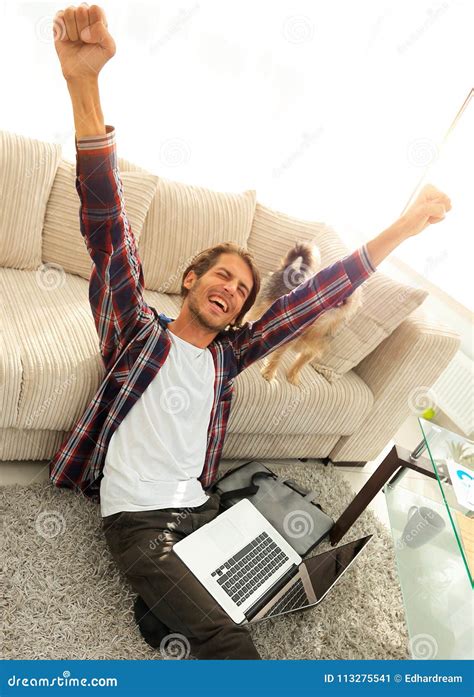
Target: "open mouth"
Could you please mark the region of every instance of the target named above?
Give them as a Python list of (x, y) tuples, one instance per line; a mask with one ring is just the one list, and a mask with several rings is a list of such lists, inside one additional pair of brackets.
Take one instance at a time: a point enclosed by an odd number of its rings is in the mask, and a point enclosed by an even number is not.
[(218, 297), (210, 296), (212, 297), (208, 299), (208, 301), (213, 310), (218, 312), (222, 314), (224, 314), (227, 312), (228, 308), (225, 302), (219, 298)]

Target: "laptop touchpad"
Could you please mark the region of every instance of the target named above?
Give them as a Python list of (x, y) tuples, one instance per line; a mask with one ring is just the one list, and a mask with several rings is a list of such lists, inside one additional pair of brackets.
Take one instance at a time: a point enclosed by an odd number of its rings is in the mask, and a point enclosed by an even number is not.
[(218, 524), (212, 527), (208, 534), (215, 544), (223, 551), (228, 551), (233, 548), (233, 543), (240, 537), (240, 533), (237, 527), (227, 520), (221, 519)]

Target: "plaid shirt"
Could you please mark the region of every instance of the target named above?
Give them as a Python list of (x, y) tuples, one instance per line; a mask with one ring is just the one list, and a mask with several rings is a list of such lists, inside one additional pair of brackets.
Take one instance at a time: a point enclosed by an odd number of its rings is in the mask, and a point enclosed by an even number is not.
[[(143, 296), (144, 278), (135, 240), (126, 215), (122, 184), (118, 170), (114, 128), (106, 125), (106, 134), (76, 139), (76, 187), (80, 202), (79, 212), (81, 232), (93, 263), (89, 287), (89, 299), (100, 345), (100, 350), (106, 373), (95, 395), (50, 462), (50, 479), (56, 486), (70, 488), (95, 501), (100, 502), (100, 480), (109, 442), (115, 430), (157, 374), (167, 357), (171, 345), (166, 327), (173, 320), (146, 303)], [(208, 346), (215, 365), (214, 398), (208, 430), (205, 462), (199, 480), (205, 490), (216, 480), (233, 394), (233, 381), (241, 371), (297, 336), (321, 314), (347, 297), (375, 271), (364, 244), (359, 250), (315, 274), (290, 292), (276, 300), (260, 319), (220, 332)]]

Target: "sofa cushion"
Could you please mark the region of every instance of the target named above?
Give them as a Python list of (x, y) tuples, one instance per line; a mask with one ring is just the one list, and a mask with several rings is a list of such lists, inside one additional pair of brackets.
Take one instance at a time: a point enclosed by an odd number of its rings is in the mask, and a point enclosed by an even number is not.
[[(83, 412), (92, 398), (105, 374), (99, 351), (99, 344), (88, 300), (88, 282), (76, 275), (48, 271), (48, 279), (41, 269), (35, 272), (0, 268), (0, 292), (5, 299), (4, 310), (7, 318), (10, 350), (6, 369), (12, 371), (10, 418), (1, 426), (23, 429), (68, 431)], [(302, 372), (302, 388), (293, 387), (278, 377), (278, 383), (269, 384), (262, 378), (255, 363), (236, 378), (229, 431), (249, 432), (292, 433), (351, 434), (372, 406), (372, 394), (363, 381), (351, 371), (335, 386), (330, 385), (308, 366)], [(181, 303), (180, 296), (144, 290), (145, 301), (171, 318), (177, 317)]]
[(352, 371), (348, 372), (337, 382), (330, 384), (308, 364), (301, 369), (299, 386), (293, 386), (287, 381), (285, 373), (291, 362), (292, 353), (287, 352), (283, 356), (275, 378), (270, 383), (261, 376), (260, 371), (263, 361), (257, 361), (237, 376), (234, 382), (234, 396), (229, 421), (229, 431), (242, 433), (305, 434), (318, 434), (322, 435), (354, 433), (367, 415), (373, 404), (373, 395), (363, 380)]
[[(56, 263), (67, 272), (75, 274), (89, 281), (93, 263), (90, 257), (80, 230), (79, 211), (80, 201), (75, 187), (76, 164), (62, 160), (58, 167), (47, 206), (44, 224), (42, 255), (43, 263)], [(138, 246), (144, 222), (156, 190), (158, 177), (149, 173), (121, 172), (120, 176), (123, 187), (127, 216)]]
[[(20, 398), (23, 375), (23, 370), (17, 345), (17, 340), (13, 325), (10, 308), (7, 308), (3, 293), (3, 288), (0, 284), (0, 404), (0, 428), (7, 428), (15, 425), (17, 421), (17, 408)], [(0, 435), (0, 443), (2, 439)]]
[(394, 280), (380, 272), (376, 272), (365, 283), (362, 288), (362, 306), (352, 319), (345, 325), (340, 326), (328, 343), (327, 352), (321, 359), (312, 361), (312, 366), (331, 382), (338, 380), (368, 355), (402, 323), (424, 300), (428, 294), (426, 290), (409, 286)]
[(46, 206), (58, 165), (61, 158), (61, 146), (53, 143), (43, 142), (5, 131), (0, 131), (0, 267), (34, 270), (41, 262), (41, 236)]
[[(253, 189), (239, 193), (225, 193), (160, 178), (155, 196), (144, 226), (140, 248), (146, 288), (163, 293), (180, 294), (182, 274), (195, 256), (204, 249), (225, 241), (233, 241), (245, 247), (249, 236), (255, 209), (256, 193)], [(128, 170), (143, 172), (143, 169), (124, 159), (119, 157), (119, 166), (123, 172)]]
[(82, 413), (96, 391), (101, 379), (105, 373), (99, 351), (99, 343), (88, 299), (88, 282), (78, 276), (50, 269), (45, 272), (41, 267), (36, 271), (24, 271), (0, 268), (0, 295), (4, 298), (13, 348), (13, 362), (21, 366), (21, 390), (14, 408), (15, 422), (8, 425), (18, 429), (69, 430)]
[[(407, 318), (413, 310), (421, 304), (428, 294), (425, 290), (400, 283), (377, 271), (362, 285), (362, 305), (351, 321), (340, 326), (334, 337), (329, 341), (326, 354), (318, 360), (311, 361), (311, 365), (330, 382), (335, 381), (359, 364), (361, 360), (369, 354)], [(314, 242), (320, 247), (323, 268), (329, 265), (351, 252), (332, 228), (324, 223), (303, 221), (263, 206), (257, 203), (254, 220), (248, 242), (248, 248), (252, 252), (261, 271), (265, 274), (274, 270), (295, 240)]]
[(273, 271), (278, 267), (282, 258), (296, 240), (311, 242), (316, 242), (320, 249), (323, 267), (330, 265), (350, 252), (333, 228), (322, 222), (310, 222), (299, 219), (266, 207), (257, 202), (251, 231), (247, 243), (247, 247), (254, 257), (259, 269), (263, 275)]

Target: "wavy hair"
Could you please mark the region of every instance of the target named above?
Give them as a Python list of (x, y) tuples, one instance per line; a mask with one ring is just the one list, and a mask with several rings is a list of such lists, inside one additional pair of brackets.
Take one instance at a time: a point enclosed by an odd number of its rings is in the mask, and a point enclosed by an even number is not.
[(184, 301), (189, 291), (184, 285), (184, 281), (187, 275), (190, 271), (194, 272), (199, 279), (202, 276), (211, 268), (216, 264), (221, 254), (230, 253), (240, 256), (247, 264), (252, 274), (253, 284), (249, 294), (239, 314), (230, 326), (236, 328), (240, 327), (243, 318), (253, 305), (259, 292), (261, 283), (260, 274), (252, 254), (245, 248), (233, 242), (224, 242), (201, 251), (192, 261), (183, 273), (182, 278), (180, 294)]

